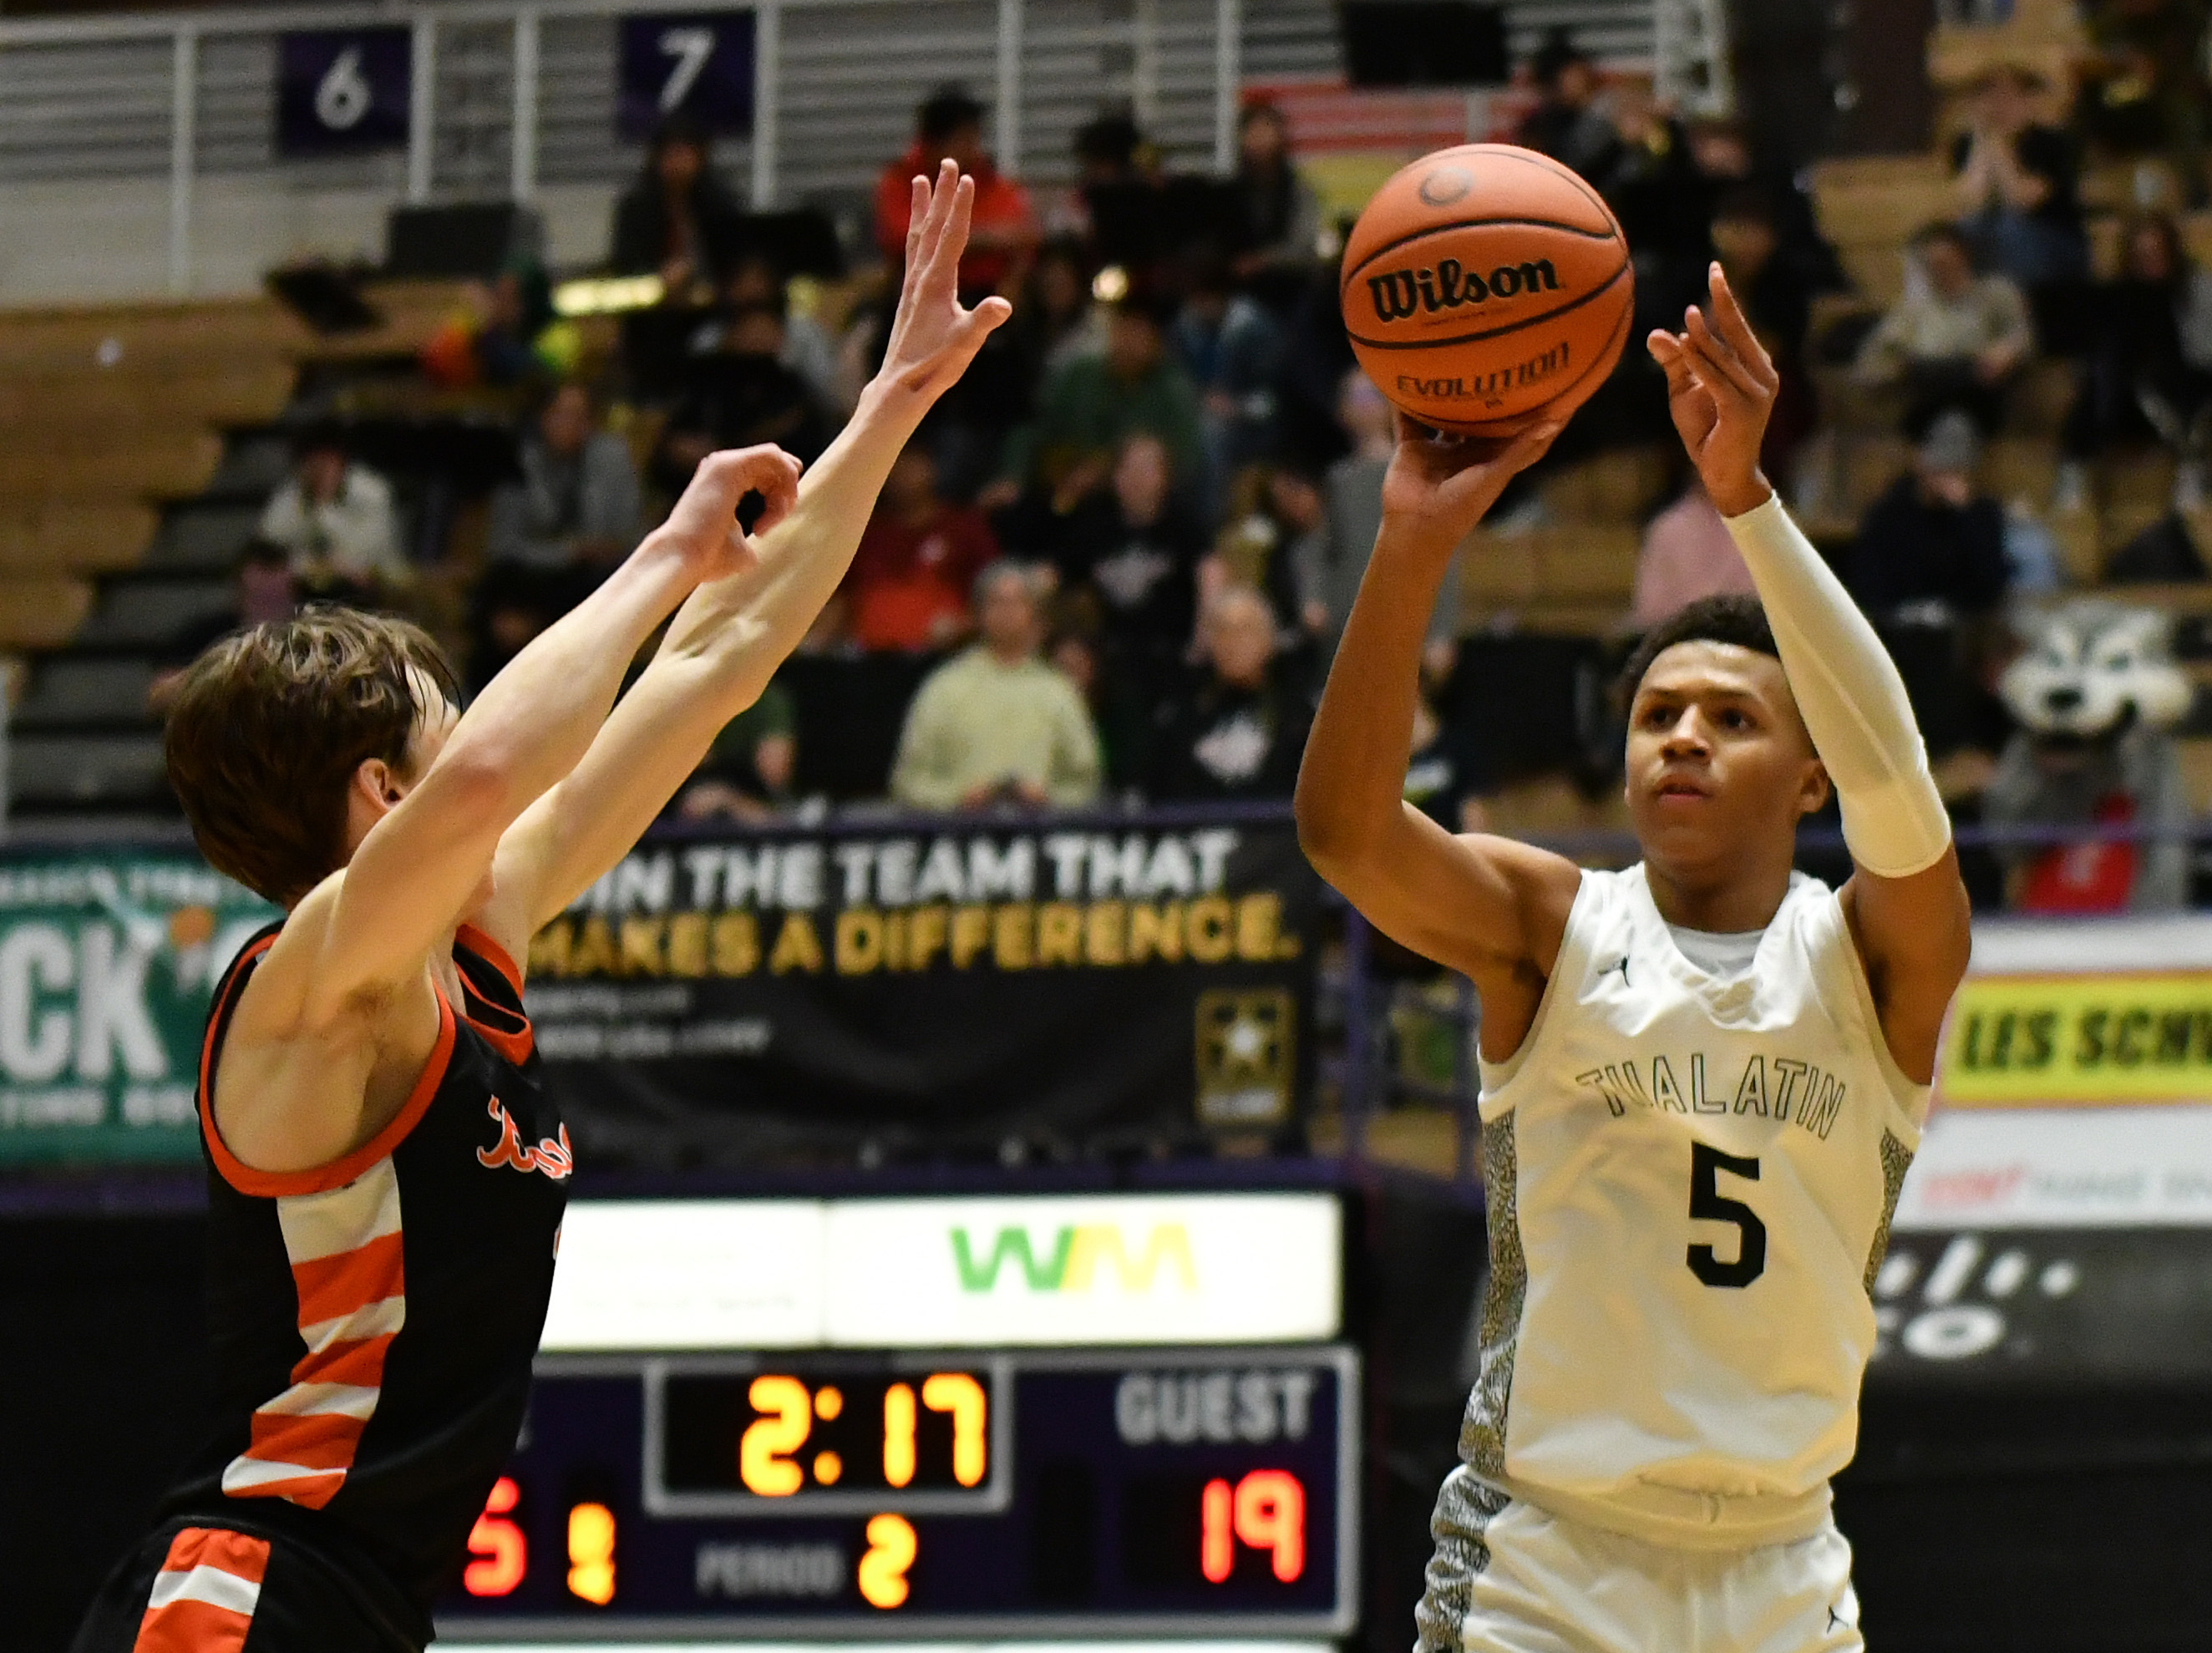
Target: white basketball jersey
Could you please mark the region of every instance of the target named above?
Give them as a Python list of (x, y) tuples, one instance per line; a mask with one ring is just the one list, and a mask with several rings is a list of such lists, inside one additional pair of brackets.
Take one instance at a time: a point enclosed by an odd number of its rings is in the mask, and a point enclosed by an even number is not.
[(1861, 1380), (1875, 1339), (1870, 1291), (1895, 1200), (1925, 1116), (1928, 1091), (1903, 1076), (1890, 1055), (1838, 898), (1820, 882), (1796, 874), (1746, 975), (1723, 981), (1688, 961), (1670, 936), (1639, 867), (1584, 874), (1536, 1021), (1510, 1060), (1482, 1065), (1481, 1115), (1493, 1269), (1483, 1312), (1481, 1374), (1469, 1402), (1461, 1451), (1478, 1480), (1657, 1542), (1737, 1546), (1804, 1535), (1826, 1516), (1828, 1478), (1853, 1455)]

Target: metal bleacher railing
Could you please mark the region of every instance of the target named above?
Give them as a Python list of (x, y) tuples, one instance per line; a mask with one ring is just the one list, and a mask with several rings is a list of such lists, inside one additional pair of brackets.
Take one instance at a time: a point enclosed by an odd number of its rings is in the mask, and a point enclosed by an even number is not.
[[(379, 192), (396, 202), (532, 198), (548, 185), (612, 183), (635, 172), (641, 152), (615, 135), (617, 23), (623, 15), (751, 10), (756, 20), (754, 132), (724, 144), (721, 158), (757, 207), (805, 204), (865, 188), (907, 142), (914, 105), (945, 82), (963, 81), (992, 107), (994, 150), (1008, 171), (1049, 185), (1072, 175), (1071, 135), (1103, 106), (1127, 106), (1174, 167), (1223, 170), (1233, 162), (1237, 102), (1245, 85), (1334, 78), (1343, 72), (1329, 0), (347, 0), (339, 3), (0, 21), (0, 186), (76, 179), (167, 181), (167, 283), (176, 294), (194, 290), (195, 242), (213, 235), (203, 184), (264, 178), (295, 189)], [(278, 40), (287, 30), (404, 26), (413, 43), (408, 142), (401, 152), (301, 159), (279, 157), (274, 140)], [(1662, 70), (1691, 60), (1704, 33), (1658, 24), (1653, 0), (1508, 0), (1509, 35), (1516, 54), (1530, 51), (1547, 27), (1564, 26), (1608, 61), (1654, 64), (1657, 33), (1670, 44)], [(1712, 11), (1718, 0), (1673, 0), (1673, 13)]]

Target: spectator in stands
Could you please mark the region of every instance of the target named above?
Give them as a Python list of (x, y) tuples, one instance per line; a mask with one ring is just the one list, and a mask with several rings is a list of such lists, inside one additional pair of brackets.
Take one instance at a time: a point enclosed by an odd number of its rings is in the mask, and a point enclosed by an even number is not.
[(2087, 273), (2087, 251), (2076, 189), (2077, 162), (2072, 140), (2065, 132), (2036, 120), (2034, 101), (2044, 85), (2033, 69), (2002, 64), (1986, 71), (1975, 88), (1972, 125), (1954, 140), (1950, 156), (1960, 226), (1974, 240), (1985, 264), (2026, 289), (2083, 278)]
[(1291, 158), (1289, 123), (1279, 107), (1268, 101), (1246, 103), (1238, 118), (1238, 167), (1233, 180), (1237, 209), (1235, 274), (1248, 283), (1270, 276), (1293, 280), (1316, 263), (1322, 222), (1319, 198)]
[(1285, 348), (1279, 392), (1279, 451), (1323, 466), (1348, 451), (1349, 444), (1338, 417), (1344, 375), (1357, 366), (1342, 319), (1341, 300), (1334, 271), (1317, 267), (1284, 316)]
[(1041, 641), (1038, 599), (1030, 572), (1003, 561), (988, 567), (977, 578), (975, 596), (980, 640), (927, 678), (908, 713), (890, 782), (896, 800), (915, 808), (976, 810), (1005, 805), (1073, 807), (1092, 802), (1100, 790), (1099, 743), (1089, 713), (1074, 684), (1037, 657)]
[(1116, 793), (1140, 795), (1148, 770), (1151, 726), (1158, 691), (1157, 677), (1140, 681), (1108, 669), (1098, 637), (1080, 621), (1056, 625), (1045, 655), (1050, 664), (1073, 684), (1089, 712), (1098, 737), (1105, 785)]
[(546, 574), (605, 570), (626, 556), (637, 542), (640, 505), (638, 481), (627, 445), (619, 435), (600, 428), (589, 391), (572, 380), (555, 386), (543, 396), (519, 446), (520, 477), (495, 489), (489, 501), (487, 560)]
[(1293, 792), (1312, 709), (1304, 696), (1286, 685), (1274, 665), (1277, 639), (1274, 615), (1266, 597), (1249, 586), (1231, 583), (1212, 593), (1200, 625), (1205, 672), (1188, 694), (1162, 707), (1149, 792), (1154, 801), (1287, 799)]
[(1761, 190), (1767, 199), (1778, 242), (1777, 256), (1808, 292), (1844, 291), (1850, 286), (1833, 249), (1821, 234), (1805, 176), (1784, 167), (1759, 167), (1747, 132), (1739, 121), (1706, 118), (1689, 124), (1685, 132), (1697, 171), (1716, 205), (1721, 197), (1747, 185)]
[(1234, 292), (1228, 262), (1215, 253), (1195, 259), (1186, 295), (1170, 335), (1174, 355), (1200, 392), (1202, 423), (1209, 463), (1207, 495), (1218, 496), (1224, 482), (1239, 466), (1272, 456), (1276, 432), (1276, 387), (1282, 351), (1282, 333), (1272, 313), (1252, 297)]
[(1131, 111), (1124, 107), (1106, 110), (1076, 130), (1072, 143), (1077, 163), (1077, 187), (1080, 190), (1100, 186), (1158, 184), (1164, 175), (1158, 148), (1146, 139)]
[(1865, 385), (1901, 386), (1907, 396), (1906, 428), (1917, 435), (1947, 408), (1964, 409), (1987, 435), (2002, 423), (2003, 389), (2033, 351), (2033, 336), (2027, 304), (2017, 285), (2002, 274), (1978, 274), (1966, 235), (1954, 225), (1938, 224), (1922, 230), (1913, 249), (1923, 282), (1908, 282), (1905, 294), (1883, 317), (1862, 345), (1854, 372)]
[(1323, 476), (1313, 465), (1299, 459), (1249, 470), (1239, 477), (1237, 497), (1215, 541), (1215, 554), (1200, 570), (1200, 608), (1212, 591), (1225, 583), (1249, 585), (1267, 598), (1279, 629), (1279, 644), (1294, 648), (1301, 669), (1312, 662), (1305, 574), (1328, 558), (1325, 548), (1329, 537), (1328, 510)]
[(733, 270), (740, 218), (738, 207), (712, 167), (708, 134), (702, 124), (680, 112), (665, 119), (652, 137), (642, 172), (617, 203), (609, 263), (615, 274), (657, 275), (665, 285), (665, 302), (700, 306), (712, 302)]
[(543, 375), (566, 376), (574, 371), (581, 357), (582, 337), (574, 324), (556, 318), (550, 278), (542, 264), (531, 254), (511, 257), (497, 277), (486, 287), (471, 283), (465, 308), (439, 328), (417, 354), (424, 376), (441, 388), (465, 388), (480, 385), (505, 389)]
[(1954, 408), (1937, 416), (1916, 449), (1913, 466), (1869, 507), (1842, 571), (1844, 582), (1863, 610), (1878, 622), (1903, 618), (1943, 623), (1990, 615), (2003, 599), (2008, 583), (2003, 509), (1998, 501), (1980, 492), (1975, 481), (1981, 443), (1973, 421)]
[(1739, 185), (1723, 193), (1716, 203), (1708, 234), (1712, 249), (1779, 376), (1780, 386), (1762, 446), (1761, 465), (1768, 475), (1787, 477), (1791, 455), (1816, 424), (1817, 405), (1804, 355), (1814, 289), (1805, 273), (1783, 253), (1779, 226), (1771, 197), (1755, 185)]
[[(1328, 467), (1322, 489), (1323, 511), (1319, 531), (1301, 536), (1290, 550), (1301, 627), (1314, 640), (1326, 665), (1342, 632), (1381, 525), (1382, 480), (1395, 447), (1394, 411), (1364, 371), (1356, 368), (1343, 377), (1339, 398), (1339, 419), (1353, 443), (1353, 451)], [(1446, 578), (1431, 615), (1426, 654), (1431, 670), (1442, 673), (1452, 650), (1458, 605), (1455, 581)]]
[(1207, 547), (1203, 526), (1174, 493), (1170, 457), (1158, 436), (1140, 429), (1122, 442), (1106, 490), (1073, 517), (1054, 558), (1065, 591), (1090, 593), (1099, 615), (1108, 670), (1125, 680), (1156, 684), (1182, 659), (1192, 638), (1196, 607), (1196, 571)]
[(969, 630), (969, 595), (980, 573), (999, 557), (999, 547), (987, 522), (974, 508), (948, 504), (938, 491), (936, 462), (926, 441), (919, 437), (909, 443), (893, 465), (874, 514), (860, 540), (842, 593), (851, 637), (864, 649), (917, 652), (949, 647)]
[(1471, 730), (1441, 718), (1435, 707), (1435, 678), (1425, 667), (1415, 703), (1412, 741), (1403, 797), (1447, 830), (1454, 833), (1486, 830), (1488, 822), (1484, 798), (1494, 788), (1489, 766)]
[(1133, 286), (1112, 308), (1105, 354), (1070, 359), (1044, 386), (1036, 418), (1008, 440), (1000, 478), (977, 501), (988, 509), (1004, 508), (1026, 491), (1055, 517), (1065, 518), (1105, 485), (1122, 441), (1137, 429), (1150, 430), (1164, 442), (1173, 463), (1176, 488), (1195, 493), (1204, 475), (1205, 453), (1199, 398), (1191, 380), (1166, 349), (1165, 331), (1174, 315), (1172, 304), (1153, 289)]
[(1522, 120), (1515, 142), (1558, 160), (1580, 172), (1600, 160), (1614, 140), (1614, 133), (1598, 103), (1599, 82), (1596, 64), (1574, 42), (1567, 28), (1551, 29), (1529, 64), (1529, 74), (1538, 93), (1538, 102)]
[(233, 600), (224, 611), (206, 617), (171, 638), (161, 653), (159, 668), (148, 688), (147, 709), (157, 716), (164, 713), (186, 667), (211, 644), (233, 633), (289, 617), (299, 605), (301, 593), (291, 568), (291, 552), (283, 545), (258, 537), (248, 540), (233, 566)]
[(2205, 139), (2212, 126), (2212, 89), (2204, 73), (2207, 13), (2202, 0), (2105, 0), (2076, 9), (2094, 50), (2075, 64), (2083, 82), (2076, 114), (2089, 141), (2106, 158), (2136, 158), (2138, 182), (2152, 167), (2172, 167), (2185, 192), (2193, 196), (2201, 186)]
[(838, 343), (813, 315), (795, 313), (791, 307), (787, 284), (772, 260), (759, 252), (739, 255), (726, 288), (728, 302), (733, 310), (772, 308), (781, 319), (785, 341), (778, 359), (805, 383), (820, 408), (848, 414), (854, 400), (849, 374), (841, 362)]
[(1658, 105), (1648, 84), (1632, 77), (1612, 88), (1606, 100), (1609, 129), (1604, 147), (1577, 170), (1600, 191), (1622, 226), (1634, 264), (1638, 336), (1650, 326), (1678, 324), (1685, 306), (1700, 298), (1705, 288), (1707, 192), (1680, 123)]
[(370, 599), (382, 588), (404, 585), (412, 573), (400, 550), (391, 485), (383, 477), (349, 459), (343, 439), (336, 428), (325, 426), (305, 430), (295, 443), (293, 471), (266, 501), (257, 530), (260, 538), (288, 550), (294, 578), (308, 593)]
[(1033, 384), (1042, 386), (1075, 358), (1104, 356), (1109, 346), (1109, 317), (1107, 309), (1093, 301), (1091, 270), (1080, 242), (1064, 239), (1048, 241), (1041, 246), (1012, 321), (1000, 331), (1020, 339)]
[(895, 269), (902, 266), (910, 216), (912, 179), (934, 173), (941, 159), (951, 158), (975, 182), (969, 245), (960, 267), (960, 284), (965, 297), (995, 292), (1012, 297), (1018, 293), (1040, 234), (1027, 191), (997, 169), (983, 143), (984, 107), (963, 89), (953, 85), (934, 94), (917, 110), (915, 141), (880, 175), (874, 216), (878, 245)]
[(1631, 624), (1638, 633), (1649, 629), (1691, 602), (1712, 595), (1754, 593), (1752, 579), (1719, 514), (1707, 496), (1697, 472), (1692, 470), (1680, 495), (1648, 524), (1638, 555), (1631, 610)]
[(773, 442), (807, 464), (817, 458), (834, 434), (833, 421), (807, 382), (782, 361), (787, 340), (781, 309), (771, 302), (734, 308), (712, 349), (686, 362), (681, 393), (656, 447), (652, 465), (653, 483), (672, 494), (680, 492), (701, 459), (715, 450)]
[(796, 707), (789, 690), (771, 680), (757, 701), (716, 734), (707, 756), (675, 801), (674, 812), (679, 819), (695, 822), (725, 820), (750, 824), (764, 823), (787, 811), (793, 805), (796, 754)]
[(519, 478), (495, 488), (489, 502), (485, 570), (471, 598), (470, 672), (471, 684), (481, 686), (532, 639), (588, 593), (637, 542), (641, 492), (628, 446), (619, 435), (599, 428), (592, 398), (583, 386), (570, 381), (545, 392), (519, 444)]
[(1091, 272), (1082, 241), (1062, 235), (1041, 245), (1015, 301), (1015, 314), (1007, 325), (994, 331), (967, 372), (940, 404), (933, 422), (941, 480), (951, 496), (970, 500), (995, 477), (1008, 439), (1035, 416), (1041, 390), (1070, 362), (1079, 356), (1103, 356), (1108, 343), (1108, 317), (1092, 301)]
[(2076, 395), (2062, 429), (2063, 459), (2053, 499), (2058, 509), (2079, 508), (2086, 497), (2085, 464), (2114, 444), (2161, 440), (2181, 460), (2176, 481), (2176, 506), (2189, 509), (2204, 501), (2207, 425), (2212, 422), (2212, 273), (2190, 260), (2171, 216), (2145, 214), (2130, 220), (2123, 233), (2123, 271), (2097, 304), (2095, 346), (2080, 366)]

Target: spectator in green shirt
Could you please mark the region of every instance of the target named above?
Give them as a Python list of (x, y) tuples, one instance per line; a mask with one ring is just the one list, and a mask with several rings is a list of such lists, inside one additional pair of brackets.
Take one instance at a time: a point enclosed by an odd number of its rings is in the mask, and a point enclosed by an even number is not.
[(980, 641), (938, 668), (924, 681), (909, 708), (890, 781), (897, 801), (920, 810), (981, 809), (1000, 805), (1071, 807), (1091, 803), (1099, 793), (1101, 762), (1098, 741), (1089, 711), (1073, 683), (1039, 658), (1041, 631), (1038, 599), (1029, 572), (1003, 561), (983, 569), (975, 585)]
[(752, 824), (769, 821), (792, 805), (796, 752), (796, 709), (793, 696), (781, 684), (771, 681), (754, 704), (724, 727), (677, 800), (674, 812), (686, 821), (727, 820)]
[(1121, 442), (1134, 431), (1147, 430), (1159, 436), (1170, 453), (1177, 490), (1188, 495), (1203, 491), (1205, 453), (1200, 398), (1189, 376), (1167, 349), (1166, 331), (1174, 307), (1157, 295), (1133, 289), (1113, 307), (1105, 354), (1070, 359), (1047, 378), (1036, 418), (1009, 437), (999, 479), (977, 501), (987, 510), (1004, 508), (1027, 493), (1057, 517), (1065, 517), (1105, 485)]

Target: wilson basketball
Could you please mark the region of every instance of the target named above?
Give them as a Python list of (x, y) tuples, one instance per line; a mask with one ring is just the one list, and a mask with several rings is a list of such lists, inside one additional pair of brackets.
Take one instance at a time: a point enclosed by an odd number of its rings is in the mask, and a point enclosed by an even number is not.
[(1625, 346), (1632, 308), (1633, 277), (1626, 236), (1598, 192), (1569, 168), (1536, 152), (1509, 145), (1474, 144), (1439, 150), (1407, 166), (1388, 179), (1361, 214), (1345, 246), (1340, 278), (1340, 307), (1357, 358), (1389, 400), (1417, 420), (1454, 433), (1510, 435), (1556, 401), (1576, 406), (1601, 383)]

